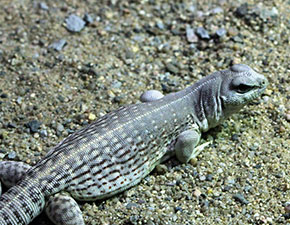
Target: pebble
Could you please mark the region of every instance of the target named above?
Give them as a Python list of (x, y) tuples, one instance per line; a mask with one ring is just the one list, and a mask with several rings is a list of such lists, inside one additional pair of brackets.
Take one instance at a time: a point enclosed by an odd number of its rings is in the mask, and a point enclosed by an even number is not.
[(191, 158), (189, 162), (192, 166), (196, 167), (198, 165), (198, 161), (197, 158)]
[(223, 169), (222, 168), (218, 168), (217, 171), (218, 175), (219, 174), (223, 173)]
[(88, 119), (91, 121), (94, 121), (96, 119), (96, 115), (92, 113), (89, 113)]
[(89, 14), (87, 13), (85, 13), (84, 17), (84, 21), (88, 24), (92, 24), (94, 21), (93, 17)]
[(212, 181), (213, 179), (213, 175), (211, 174), (207, 174), (206, 177), (206, 181)]
[(233, 196), (234, 200), (235, 200), (241, 203), (241, 204), (245, 204), (245, 205), (249, 203), (249, 201), (245, 199), (244, 195), (239, 193), (234, 195)]
[(29, 128), (31, 133), (33, 133), (37, 132), (41, 124), (42, 123), (37, 120), (32, 120), (25, 124), (25, 126)]
[(207, 40), (211, 39), (210, 38), (208, 31), (204, 28), (203, 27), (199, 27), (196, 29), (196, 34), (202, 39)]
[(56, 128), (58, 132), (63, 132), (64, 131), (64, 127), (61, 123), (57, 123), (57, 127)]
[(14, 160), (15, 159), (17, 155), (15, 151), (10, 151), (8, 154), (7, 158), (10, 160)]
[(239, 17), (245, 17), (243, 16), (247, 15), (248, 11), (248, 5), (249, 4), (245, 3), (243, 4), (236, 9), (235, 14)]
[(212, 14), (218, 14), (223, 12), (223, 9), (221, 7), (217, 7), (213, 9), (209, 12)]
[(279, 13), (276, 7), (272, 7), (272, 9), (270, 10), (263, 5), (262, 4), (258, 4), (258, 7), (255, 7), (253, 13), (256, 13), (254, 14), (259, 15), (260, 18), (264, 20), (271, 19), (276, 19)]
[(186, 26), (186, 37), (188, 42), (193, 43), (198, 42), (198, 38), (194, 31), (195, 30), (190, 27), (191, 26)]
[(40, 130), (40, 132), (39, 132), (41, 137), (47, 137), (48, 135), (47, 130)]
[(67, 43), (65, 39), (61, 39), (59, 40), (55, 42), (54, 42), (47, 47), (53, 49), (57, 51), (61, 51), (63, 48)]
[(78, 16), (74, 14), (71, 14), (70, 16), (65, 19), (66, 24), (66, 28), (70, 31), (73, 32), (80, 32), (84, 27), (86, 23), (85, 21)]
[(231, 140), (236, 141), (240, 140), (239, 139), (239, 135), (238, 134), (234, 134), (231, 136)]
[(126, 205), (126, 209), (131, 210), (131, 209), (141, 207), (136, 203), (131, 202)]
[(8, 128), (16, 128), (17, 126), (15, 123), (11, 122), (10, 121), (7, 125)]
[(3, 92), (0, 96), (0, 97), (4, 99), (4, 98), (8, 98), (8, 94), (4, 93)]
[(168, 169), (167, 166), (163, 164), (160, 164), (155, 167), (157, 174), (162, 175), (166, 173), (167, 171), (168, 173)]
[(199, 177), (200, 181), (205, 181), (206, 180), (206, 176), (202, 175)]
[(39, 8), (46, 11), (47, 10), (49, 10), (49, 8), (45, 2), (40, 2), (39, 4)]
[(195, 189), (193, 193), (194, 196), (198, 198), (198, 196), (199, 198), (201, 194), (202, 194), (200, 190), (199, 189)]
[(175, 207), (175, 212), (179, 212), (178, 211), (182, 212), (183, 211), (182, 207), (178, 206)]
[(171, 63), (167, 63), (166, 65), (166, 69), (170, 72), (174, 74), (180, 73), (179, 72), (179, 68), (174, 65)]
[(290, 202), (286, 202), (285, 205), (284, 209), (286, 213), (290, 213)]
[(226, 35), (227, 32), (225, 28), (220, 28), (216, 31), (216, 35), (219, 39), (220, 38)]
[(285, 117), (288, 122), (290, 122), (290, 113), (287, 113)]

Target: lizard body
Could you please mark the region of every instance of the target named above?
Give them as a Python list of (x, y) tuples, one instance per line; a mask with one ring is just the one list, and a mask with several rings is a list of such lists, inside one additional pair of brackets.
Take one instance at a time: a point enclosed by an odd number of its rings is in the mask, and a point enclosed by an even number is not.
[[(180, 162), (186, 162), (198, 154), (196, 146), (200, 139), (200, 133), (216, 126), (232, 114), (240, 110), (244, 105), (260, 95), (266, 89), (267, 81), (265, 77), (257, 73), (246, 65), (238, 64), (227, 70), (219, 71), (207, 76), (191, 86), (181, 91), (164, 96), (154, 97), (154, 94), (141, 97), (142, 103), (135, 104), (123, 107), (100, 118), (93, 123), (69, 136), (49, 151), (47, 155), (31, 168), (22, 164), (17, 170), (18, 162), (0, 162), (0, 173), (2, 182), (8, 186), (12, 186), (0, 199), (0, 225), (16, 225), (29, 224), (44, 208), (47, 201), (46, 211), (49, 217), (56, 224), (70, 224), (79, 225), (84, 224), (80, 210), (76, 203), (71, 197), (61, 195), (62, 191), (68, 192), (76, 200), (93, 200), (106, 198), (123, 191), (136, 184), (153, 170), (155, 166), (175, 153)], [(20, 175), (9, 183), (8, 174), (12, 172)], [(64, 212), (71, 211), (70, 215)]]

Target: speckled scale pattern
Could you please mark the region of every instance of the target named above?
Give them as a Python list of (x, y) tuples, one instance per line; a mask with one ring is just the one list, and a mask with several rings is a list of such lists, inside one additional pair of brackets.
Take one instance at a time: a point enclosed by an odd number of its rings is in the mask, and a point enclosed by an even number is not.
[[(27, 224), (44, 208), (45, 202), (43, 193), (35, 186), (23, 181), (19, 184), (9, 189), (5, 194), (1, 196), (0, 201), (0, 224), (6, 225)], [(13, 201), (10, 200), (13, 199)]]

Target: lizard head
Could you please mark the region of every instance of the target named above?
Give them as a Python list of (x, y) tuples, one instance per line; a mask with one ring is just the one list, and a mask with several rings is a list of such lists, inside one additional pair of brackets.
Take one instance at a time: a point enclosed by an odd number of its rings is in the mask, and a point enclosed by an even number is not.
[(222, 82), (220, 92), (220, 97), (222, 102), (223, 108), (223, 112), (225, 115), (229, 115), (238, 111), (245, 105), (261, 95), (267, 87), (268, 83), (267, 79), (262, 75), (256, 72), (248, 66), (243, 64), (237, 64), (230, 67), (230, 69), (221, 71), (222, 77)]

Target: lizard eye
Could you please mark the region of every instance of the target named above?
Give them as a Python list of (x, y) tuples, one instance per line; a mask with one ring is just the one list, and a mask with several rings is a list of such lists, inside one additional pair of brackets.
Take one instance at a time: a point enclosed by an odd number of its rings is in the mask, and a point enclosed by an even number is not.
[(254, 89), (254, 87), (249, 85), (244, 84), (240, 84), (234, 87), (234, 91), (235, 89), (238, 93), (243, 94), (253, 89)]

